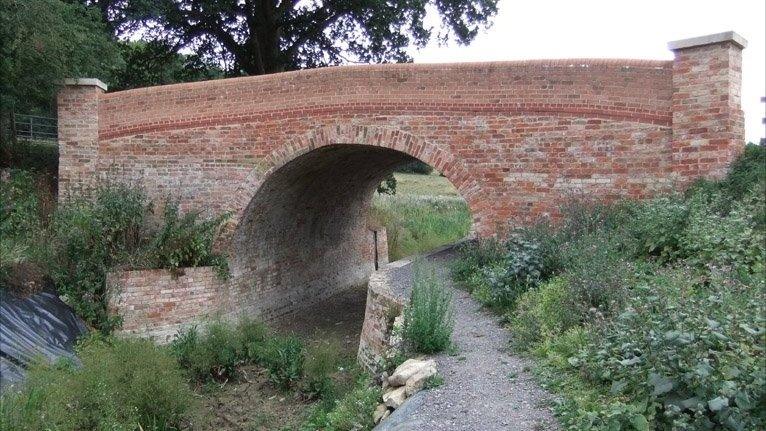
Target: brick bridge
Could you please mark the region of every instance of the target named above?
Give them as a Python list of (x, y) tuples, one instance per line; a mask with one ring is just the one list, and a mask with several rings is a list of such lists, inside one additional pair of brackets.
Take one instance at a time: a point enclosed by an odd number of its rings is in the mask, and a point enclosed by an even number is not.
[[(578, 59), (458, 64), (409, 64), (336, 67), (268, 75), (154, 87), (111, 93), (96, 79), (67, 80), (58, 97), (61, 199), (107, 178), (141, 183), (152, 197), (179, 198), (183, 208), (202, 208), (216, 213), (229, 210), (235, 215), (223, 244), (231, 253), (232, 280), (224, 284), (199, 275), (184, 282), (209, 281), (193, 295), (193, 308), (180, 303), (189, 292), (160, 300), (143, 291), (123, 297), (121, 307), (162, 302), (136, 319), (136, 327), (150, 321), (170, 325), (206, 313), (254, 312), (270, 319), (349, 285), (364, 283), (373, 268), (367, 210), (375, 187), (396, 165), (418, 158), (444, 173), (468, 202), (475, 232), (481, 235), (495, 233), (510, 220), (522, 223), (544, 215), (555, 217), (562, 197), (575, 193), (606, 198), (621, 196), (641, 198), (684, 185), (698, 176), (719, 177), (743, 147), (743, 116), (740, 106), (741, 53), (746, 41), (732, 32), (670, 43), (676, 59), (668, 61)], [(148, 279), (144, 276), (121, 275), (122, 283)]]

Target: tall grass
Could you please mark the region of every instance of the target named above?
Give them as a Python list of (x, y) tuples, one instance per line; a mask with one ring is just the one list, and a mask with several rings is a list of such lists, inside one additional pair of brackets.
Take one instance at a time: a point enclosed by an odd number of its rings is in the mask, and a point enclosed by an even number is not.
[(471, 217), (466, 203), (462, 199), (450, 197), (429, 197), (400, 195), (388, 196), (376, 196), (372, 206), (372, 219), (386, 228), (389, 252), (389, 259), (392, 261), (431, 250), (442, 245), (460, 240), (469, 233), (471, 225)]
[(81, 366), (66, 361), (53, 365), (40, 362), (29, 369), (23, 389), (17, 392), (10, 390), (2, 395), (0, 402), (0, 430), (28, 431), (47, 430), (147, 430), (158, 431), (179, 429), (195, 402), (191, 392), (176, 361), (166, 350), (147, 341), (134, 339), (105, 339), (94, 337), (81, 342), (77, 350)]

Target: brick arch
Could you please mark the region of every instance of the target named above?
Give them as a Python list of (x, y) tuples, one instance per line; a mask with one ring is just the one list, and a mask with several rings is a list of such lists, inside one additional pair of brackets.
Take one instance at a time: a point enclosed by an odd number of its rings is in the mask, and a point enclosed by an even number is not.
[(429, 164), (444, 175), (455, 187), (467, 203), (474, 221), (474, 230), (481, 231), (480, 224), (482, 220), (479, 186), (460, 160), (447, 149), (430, 143), (426, 140), (408, 132), (396, 128), (373, 125), (355, 125), (339, 123), (317, 127), (304, 134), (291, 139), (264, 159), (259, 166), (254, 167), (234, 193), (235, 206), (238, 210), (236, 220), (240, 220), (247, 207), (266, 179), (289, 162), (313, 150), (331, 145), (343, 144), (348, 145), (364, 145), (372, 147), (382, 147), (401, 152)]

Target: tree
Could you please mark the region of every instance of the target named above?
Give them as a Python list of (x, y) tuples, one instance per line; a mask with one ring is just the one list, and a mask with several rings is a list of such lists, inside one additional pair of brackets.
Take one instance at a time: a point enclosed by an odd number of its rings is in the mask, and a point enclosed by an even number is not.
[(94, 10), (75, 4), (68, 4), (58, 0), (0, 0), (0, 114), (6, 114), (12, 110), (23, 112), (39, 112), (50, 113), (53, 109), (56, 86), (63, 78), (78, 77), (95, 77), (106, 81), (123, 65), (117, 44), (111, 40), (99, 16)]
[(172, 48), (160, 42), (152, 41), (135, 41), (120, 43), (122, 55), (126, 66), (117, 73), (111, 89), (116, 90), (123, 90), (133, 88), (212, 79), (223, 77), (223, 71), (216, 65), (206, 64), (199, 56), (182, 54), (173, 51)]
[[(174, 46), (177, 50), (188, 49), (206, 59), (224, 65), (230, 75), (248, 74), (255, 75), (305, 68), (335, 65), (348, 62), (402, 62), (412, 60), (407, 52), (409, 46), (423, 46), (434, 37), (443, 42), (453, 40), (461, 44), (468, 44), (497, 12), (496, 0), (181, 0), (81, 0), (99, 8), (116, 33), (123, 37), (139, 31), (142, 36)], [(442, 23), (437, 35), (425, 22), (427, 11), (438, 14)]]

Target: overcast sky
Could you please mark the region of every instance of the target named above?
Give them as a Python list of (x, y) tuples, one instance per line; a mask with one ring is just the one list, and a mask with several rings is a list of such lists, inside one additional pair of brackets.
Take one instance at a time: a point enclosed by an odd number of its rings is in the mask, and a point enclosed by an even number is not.
[(481, 33), (469, 47), (454, 46), (440, 47), (435, 44), (411, 53), (417, 63), (437, 62), (484, 61), (556, 58), (611, 58), (672, 59), (673, 55), (667, 48), (668, 41), (733, 30), (749, 41), (743, 53), (743, 72), (742, 103), (745, 116), (747, 141), (758, 142), (765, 133), (762, 119), (766, 113), (766, 106), (759, 101), (766, 93), (766, 0), (646, 0), (629, 2), (610, 0), (500, 0), (498, 13), (491, 28)]

